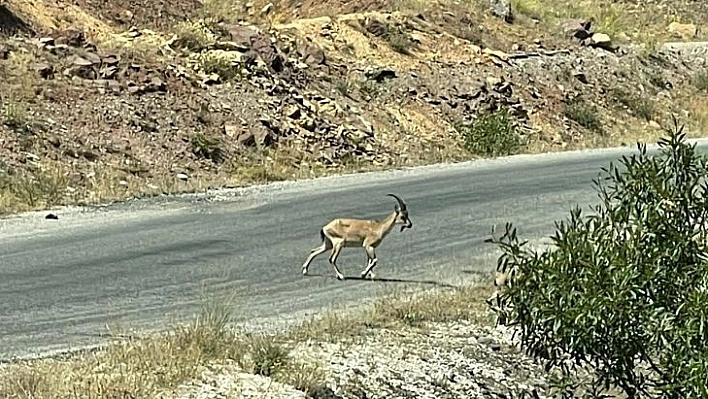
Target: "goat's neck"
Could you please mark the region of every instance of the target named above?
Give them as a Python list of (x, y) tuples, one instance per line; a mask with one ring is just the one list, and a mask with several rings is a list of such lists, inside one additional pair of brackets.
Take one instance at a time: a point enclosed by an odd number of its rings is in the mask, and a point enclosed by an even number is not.
[(382, 238), (389, 234), (390, 232), (393, 228), (395, 224), (397, 214), (394, 210), (394, 212), (390, 213), (386, 218), (379, 223), (379, 234), (380, 234)]

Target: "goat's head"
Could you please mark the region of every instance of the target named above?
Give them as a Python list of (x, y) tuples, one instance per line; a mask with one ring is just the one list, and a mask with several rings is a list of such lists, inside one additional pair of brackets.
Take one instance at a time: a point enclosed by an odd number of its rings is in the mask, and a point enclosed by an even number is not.
[(409, 219), (407, 207), (405, 203), (401, 198), (394, 194), (386, 194), (396, 199), (398, 203), (395, 207), (396, 217), (395, 224), (402, 224), (400, 232), (407, 228), (412, 228), (413, 224), (411, 220)]

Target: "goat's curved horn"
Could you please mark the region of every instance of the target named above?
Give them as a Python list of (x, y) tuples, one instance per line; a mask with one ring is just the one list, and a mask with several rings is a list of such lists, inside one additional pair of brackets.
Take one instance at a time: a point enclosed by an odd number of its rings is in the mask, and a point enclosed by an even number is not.
[(401, 210), (407, 210), (406, 205), (401, 198), (394, 194), (386, 194), (389, 196), (394, 197), (397, 201)]

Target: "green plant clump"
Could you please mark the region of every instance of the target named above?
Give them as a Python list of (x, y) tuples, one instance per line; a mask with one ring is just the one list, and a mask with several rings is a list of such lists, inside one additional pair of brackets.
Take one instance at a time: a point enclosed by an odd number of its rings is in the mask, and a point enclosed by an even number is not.
[(513, 324), (519, 327), (523, 346), (528, 353), (547, 362), (548, 368), (560, 372), (556, 387), (565, 389), (566, 395), (582, 390), (594, 397), (611, 389), (621, 390), (630, 398), (708, 398), (708, 231), (708, 184), (703, 180), (708, 173), (708, 160), (686, 141), (683, 129), (675, 125), (659, 143), (659, 154), (650, 156), (645, 145), (639, 145), (639, 153), (621, 159), (619, 167), (613, 164), (602, 170), (604, 176), (594, 182), (600, 199), (590, 215), (583, 215), (579, 207), (574, 207), (565, 221), (557, 223), (551, 247), (542, 251), (534, 251), (526, 247), (527, 241), (520, 241), (512, 224), (507, 224), (505, 234), (487, 241), (497, 244), (502, 251), (497, 269), (510, 275), (510, 283), (500, 296)]
[(472, 153), (484, 156), (491, 157), (510, 155), (518, 153), (522, 145), (522, 141), (515, 123), (508, 110), (504, 109), (482, 115), (475, 121), (471, 124), (467, 124), (457, 123), (455, 127), (458, 132), (463, 136), (465, 148)]

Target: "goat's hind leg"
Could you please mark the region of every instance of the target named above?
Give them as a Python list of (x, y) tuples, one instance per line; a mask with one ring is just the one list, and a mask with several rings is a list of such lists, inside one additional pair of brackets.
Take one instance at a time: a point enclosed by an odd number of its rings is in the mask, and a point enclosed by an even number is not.
[(368, 261), (365, 270), (361, 274), (361, 278), (367, 278), (367, 274), (372, 279), (376, 278), (373, 270), (377, 263), (377, 257), (376, 259), (375, 249), (371, 246), (365, 246), (364, 248), (366, 252)]
[(307, 276), (309, 266), (313, 259), (318, 256), (322, 254), (333, 247), (331, 243), (326, 237), (320, 246), (316, 247), (317, 248), (312, 249), (310, 254), (302, 266), (302, 274)]

